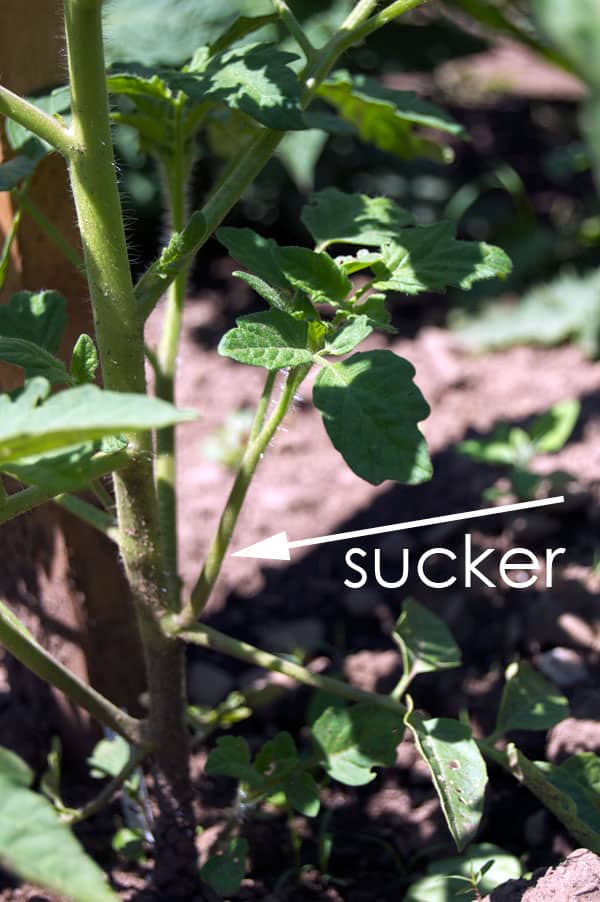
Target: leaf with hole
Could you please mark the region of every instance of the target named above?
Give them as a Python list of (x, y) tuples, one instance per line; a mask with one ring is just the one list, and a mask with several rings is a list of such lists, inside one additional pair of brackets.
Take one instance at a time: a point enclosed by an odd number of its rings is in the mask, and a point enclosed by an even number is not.
[(228, 897), (237, 893), (245, 874), (246, 864), (246, 858), (248, 854), (248, 843), (246, 839), (239, 837), (235, 837), (229, 841), (225, 850), (210, 857), (200, 870), (201, 877), (207, 883), (221, 896)]
[(410, 708), (405, 717), (405, 722), (413, 734), (418, 750), (427, 764), (448, 826), (458, 850), (462, 851), (476, 835), (482, 817), (487, 776), (486, 766), (469, 727), (459, 721), (443, 718), (424, 720), (416, 715), (409, 698)]
[(389, 479), (414, 485), (430, 478), (432, 470), (425, 440), (416, 425), (429, 415), (429, 407), (413, 380), (415, 372), (411, 363), (384, 349), (358, 353), (339, 363), (325, 365), (318, 374), (313, 391), (314, 404), (321, 411), (326, 430), (333, 444), (356, 474), (375, 485)]

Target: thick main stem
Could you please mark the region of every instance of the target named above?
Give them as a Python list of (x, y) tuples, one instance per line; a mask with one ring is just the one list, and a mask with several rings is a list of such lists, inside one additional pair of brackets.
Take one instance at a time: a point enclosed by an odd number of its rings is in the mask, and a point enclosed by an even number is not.
[[(78, 150), (71, 157), (70, 174), (80, 227), (105, 387), (112, 390), (145, 393), (143, 324), (133, 294), (111, 138), (102, 36), (100, 0), (65, 0), (65, 20), (72, 100), (72, 131)], [(164, 637), (159, 621), (169, 607), (153, 473), (153, 448), (150, 434), (139, 434), (129, 437), (140, 459), (114, 476), (121, 557), (126, 568), (145, 655), (150, 705), (149, 720), (151, 741), (155, 748), (156, 784), (159, 807), (156, 876), (163, 888), (183, 881), (177, 869), (177, 858), (187, 861), (188, 873), (183, 883), (189, 886), (194, 879), (195, 858), (187, 734), (184, 721), (184, 643)], [(185, 854), (173, 856), (173, 845), (185, 846)]]

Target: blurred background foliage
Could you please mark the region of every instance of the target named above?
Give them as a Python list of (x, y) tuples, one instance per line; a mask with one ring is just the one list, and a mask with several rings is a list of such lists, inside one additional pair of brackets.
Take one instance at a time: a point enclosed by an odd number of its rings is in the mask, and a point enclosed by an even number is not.
[[(450, 138), (455, 158), (449, 165), (429, 160), (405, 161), (363, 143), (351, 132), (327, 136), (316, 130), (290, 135), (229, 220), (277, 235), (282, 242), (303, 243), (307, 240), (297, 214), (309, 191), (333, 184), (344, 190), (384, 193), (412, 211), (420, 223), (446, 217), (459, 220), (461, 237), (498, 243), (514, 259), (514, 272), (501, 291), (515, 340), (529, 340), (536, 318), (551, 313), (556, 335), (579, 334), (572, 307), (581, 307), (580, 323), (586, 322), (588, 352), (598, 353), (593, 312), (600, 237), (600, 212), (592, 174), (600, 140), (600, 0), (579, 0), (576, 4), (555, 0), (434, 0), (381, 32), (344, 61), (348, 69), (380, 80), (388, 87), (411, 90), (449, 110), (465, 128), (470, 139)], [(212, 42), (237, 16), (273, 12), (269, 0), (158, 0), (148, 5), (135, 0), (113, 0), (105, 6), (105, 25), (110, 61), (115, 69), (182, 65), (200, 45)], [(149, 157), (141, 151), (134, 131), (118, 125), (116, 137), (123, 192), (131, 223), (130, 239), (139, 270), (155, 252), (164, 233), (160, 177)], [(498, 326), (498, 305), (482, 318), (478, 308), (500, 292), (497, 283), (484, 283), (470, 294), (403, 302), (398, 324), (406, 331), (425, 322), (445, 323), (449, 309), (468, 307), (452, 317), (453, 326), (481, 336), (482, 348)], [(344, 0), (296, 0), (291, 4), (317, 46), (334, 30), (352, 4)], [(189, 206), (198, 206), (223, 165), (210, 146), (199, 148)], [(219, 248), (210, 243), (196, 263), (191, 288), (222, 287), (228, 269), (215, 262)], [(294, 49), (288, 36), (272, 24), (246, 40), (271, 39)], [(521, 339), (519, 331), (517, 299), (526, 292)]]

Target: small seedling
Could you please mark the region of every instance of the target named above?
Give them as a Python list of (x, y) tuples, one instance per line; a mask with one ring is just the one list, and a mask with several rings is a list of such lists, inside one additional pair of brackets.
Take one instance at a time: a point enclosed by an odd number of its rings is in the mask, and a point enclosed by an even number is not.
[[(570, 399), (558, 403), (534, 421), (527, 430), (504, 423), (497, 427), (491, 438), (482, 440), (470, 439), (458, 444), (458, 451), (472, 459), (493, 466), (506, 467), (510, 490), (519, 500), (525, 501), (535, 498), (544, 483), (551, 494), (572, 478), (568, 474), (559, 471), (543, 476), (532, 471), (531, 466), (538, 455), (558, 453), (568, 441), (576, 425), (580, 412), (580, 404), (576, 399)], [(497, 486), (483, 493), (486, 498), (494, 500), (508, 493)]]

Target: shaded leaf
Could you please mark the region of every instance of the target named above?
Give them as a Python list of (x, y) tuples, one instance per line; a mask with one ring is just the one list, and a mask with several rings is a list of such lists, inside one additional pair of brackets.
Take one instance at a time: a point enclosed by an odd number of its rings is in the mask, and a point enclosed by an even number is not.
[(312, 353), (308, 347), (308, 331), (307, 324), (296, 320), (279, 310), (275, 309), (238, 318), (236, 327), (225, 334), (221, 340), (218, 350), (221, 355), (232, 358), (240, 362), (256, 366), (262, 366), (270, 370), (275, 370), (285, 367), (293, 367), (312, 362)]
[(578, 843), (600, 855), (600, 807), (598, 803), (596, 771), (594, 767), (591, 785), (585, 767), (578, 763), (574, 766), (568, 763), (571, 759), (558, 766), (542, 762), (532, 762), (510, 742), (507, 747), (507, 754), (513, 775), (529, 789), (554, 815), (567, 829)]
[(320, 248), (336, 243), (379, 247), (388, 239), (394, 238), (402, 228), (412, 224), (413, 219), (411, 214), (386, 197), (372, 197), (362, 194), (349, 194), (334, 188), (327, 188), (311, 196), (301, 215), (302, 221)]
[(289, 804), (297, 811), (301, 814), (308, 817), (316, 817), (320, 809), (320, 797), (319, 788), (312, 776), (305, 772), (293, 773), (284, 783), (284, 791)]
[(0, 464), (3, 471), (28, 485), (36, 485), (57, 494), (67, 491), (75, 491), (88, 485), (97, 475), (97, 463), (101, 461), (103, 471), (109, 470), (108, 463), (113, 464), (115, 470), (124, 464), (122, 451), (128, 446), (126, 439), (115, 439), (111, 438), (95, 442), (86, 442), (52, 452), (47, 451), (37, 455), (21, 457), (17, 460)]
[(26, 340), (54, 354), (58, 351), (63, 332), (66, 324), (66, 303), (61, 295), (53, 291), (42, 291), (35, 293), (27, 291), (22, 291), (13, 295), (8, 304), (0, 305), (0, 336), (7, 338), (17, 338)]
[(407, 599), (403, 605), (403, 611), (396, 623), (392, 636), (401, 649), (404, 673), (414, 675), (425, 672), (458, 667), (461, 663), (461, 652), (444, 621), (413, 599)]
[(296, 55), (279, 50), (275, 45), (263, 44), (253, 44), (230, 49), (211, 57), (207, 54), (196, 54), (188, 70), (170, 77), (169, 84), (172, 90), (181, 90), (193, 101), (204, 103), (208, 101), (219, 102), (230, 108), (240, 110), (267, 127), (284, 131), (305, 128), (305, 124), (301, 101), (300, 83), (289, 63), (297, 59)]
[(394, 290), (409, 294), (417, 294), (423, 291), (442, 292), (451, 286), (468, 289), (477, 281), (506, 276), (511, 270), (510, 260), (501, 249), (481, 242), (457, 241), (454, 236), (456, 227), (448, 221), (435, 224), (405, 229), (383, 247), (382, 264), (373, 264), (378, 280), (373, 284), (376, 289), (386, 291)]
[(429, 407), (413, 381), (414, 369), (410, 363), (386, 350), (375, 350), (355, 354), (347, 360), (334, 364), (328, 364), (318, 373), (313, 392), (314, 405), (321, 411), (326, 429), (333, 444), (356, 474), (375, 485), (389, 478), (412, 485), (430, 478), (432, 470), (425, 441), (416, 424), (429, 415)]
[(235, 228), (223, 227), (218, 230), (216, 234), (217, 239), (224, 245), (231, 256), (258, 277), (269, 284), (285, 291), (290, 291), (290, 286), (282, 272), (278, 256), (279, 247), (274, 240), (264, 238), (249, 228)]
[(523, 661), (509, 665), (506, 672), (506, 679), (497, 720), (495, 732), (500, 734), (515, 730), (546, 730), (570, 715), (568, 702), (545, 677), (526, 662)]
[(344, 71), (337, 71), (318, 88), (318, 95), (336, 107), (340, 115), (353, 124), (363, 140), (372, 143), (378, 148), (404, 159), (423, 157), (440, 162), (449, 162), (454, 158), (451, 149), (440, 144), (415, 129), (426, 127), (458, 136), (464, 136), (464, 129), (450, 115), (411, 92), (399, 91), (384, 87), (375, 80), (362, 75), (352, 75)]
[(248, 853), (248, 843), (246, 839), (239, 837), (235, 837), (229, 841), (226, 850), (210, 857), (200, 871), (202, 879), (207, 883), (220, 895), (226, 897), (237, 893), (245, 874), (246, 860)]
[(395, 751), (404, 733), (401, 717), (395, 713), (367, 703), (361, 703), (347, 708), (328, 707), (312, 725), (312, 737), (323, 760), (323, 766), (331, 777), (346, 785), (355, 786), (364, 785), (375, 779), (374, 766), (391, 766), (395, 760)]
[(232, 44), (254, 32), (270, 24), (276, 23), (279, 19), (278, 13), (270, 13), (258, 16), (239, 16), (210, 46), (210, 56), (217, 54), (226, 49)]
[(468, 726), (452, 719), (439, 718), (423, 720), (414, 713), (412, 708), (406, 713), (405, 722), (413, 734), (418, 749), (428, 766), (450, 831), (458, 850), (462, 851), (475, 836), (482, 817), (487, 776), (485, 763)]
[(26, 379), (38, 376), (44, 377), (52, 384), (70, 384), (71, 379), (62, 362), (43, 348), (25, 339), (17, 338), (7, 338), (0, 335), (0, 361), (23, 368)]
[(347, 275), (336, 264), (328, 254), (318, 253), (302, 247), (283, 247), (277, 249), (275, 256), (288, 283), (297, 289), (305, 293), (316, 303), (342, 302), (353, 287)]
[(292, 315), (295, 309), (294, 301), (290, 296), (289, 292), (277, 290), (262, 279), (250, 273), (243, 271), (235, 271), (231, 274), (245, 282), (272, 307), (283, 311)]
[(218, 738), (216, 747), (209, 753), (204, 772), (210, 775), (228, 776), (253, 786), (262, 786), (263, 778), (251, 763), (250, 752), (247, 742), (243, 738), (235, 736), (224, 736)]

